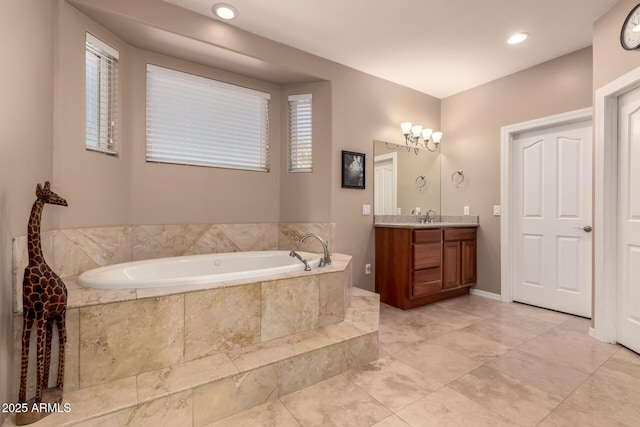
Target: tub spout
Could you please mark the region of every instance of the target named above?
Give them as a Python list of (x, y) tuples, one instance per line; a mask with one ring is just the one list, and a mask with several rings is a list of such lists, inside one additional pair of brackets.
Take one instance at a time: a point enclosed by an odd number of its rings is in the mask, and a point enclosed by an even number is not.
[(289, 255), (292, 257), (295, 257), (299, 259), (305, 266), (305, 271), (310, 271), (311, 269), (311, 268), (306, 259), (303, 259), (299, 254), (292, 250)]
[(328, 241), (325, 241), (323, 238), (316, 234), (308, 234), (299, 239), (302, 244), (308, 237), (313, 237), (319, 240), (322, 245), (324, 254), (320, 260), (319, 267), (323, 267), (330, 264), (332, 262), (328, 248)]

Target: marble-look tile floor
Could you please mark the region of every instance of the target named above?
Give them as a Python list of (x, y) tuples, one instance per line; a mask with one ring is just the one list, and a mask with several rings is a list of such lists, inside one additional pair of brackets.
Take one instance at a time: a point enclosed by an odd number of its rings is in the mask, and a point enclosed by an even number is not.
[(640, 426), (640, 356), (621, 346), (603, 344), (588, 336), (590, 320), (515, 303), (510, 304), (470, 295), (406, 311), (381, 304), (380, 323), (380, 359), (371, 363), (210, 425), (215, 426), (376, 426), (380, 427), (457, 426), (581, 426)]

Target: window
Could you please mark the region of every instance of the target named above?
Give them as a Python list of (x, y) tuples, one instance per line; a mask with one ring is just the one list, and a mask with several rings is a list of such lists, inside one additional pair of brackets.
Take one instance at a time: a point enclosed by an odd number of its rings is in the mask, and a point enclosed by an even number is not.
[(259, 171), (269, 171), (269, 110), (270, 94), (186, 73), (147, 64), (147, 144), (146, 149), (147, 161)]
[(289, 112), (289, 172), (312, 172), (313, 168), (312, 119), (312, 94), (301, 94), (288, 96)]
[(115, 154), (116, 143), (118, 66), (119, 52), (113, 48), (90, 34), (86, 32), (86, 148), (111, 154)]

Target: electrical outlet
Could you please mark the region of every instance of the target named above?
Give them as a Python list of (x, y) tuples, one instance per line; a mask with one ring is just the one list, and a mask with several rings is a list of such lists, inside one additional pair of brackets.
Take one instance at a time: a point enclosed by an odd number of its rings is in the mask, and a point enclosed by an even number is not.
[(370, 264), (366, 264), (365, 267), (365, 274), (371, 274), (372, 272), (372, 265)]
[(464, 215), (470, 215), (470, 210), (469, 206), (464, 206)]
[(363, 204), (362, 207), (362, 215), (371, 215), (371, 205), (367, 204)]
[(493, 215), (496, 216), (500, 216), (501, 214), (501, 206), (499, 205), (494, 205), (493, 208)]

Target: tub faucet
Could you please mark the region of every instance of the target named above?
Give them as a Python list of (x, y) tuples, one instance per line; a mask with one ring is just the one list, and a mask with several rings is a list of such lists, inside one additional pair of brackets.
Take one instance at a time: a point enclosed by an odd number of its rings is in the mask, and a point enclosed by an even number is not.
[(434, 218), (430, 216), (432, 212), (434, 217), (435, 217), (436, 213), (437, 212), (433, 209), (429, 209), (426, 214), (425, 218), (422, 221), (422, 223), (432, 223), (434, 222)]
[(305, 271), (310, 271), (311, 269), (311, 268), (306, 259), (303, 259), (299, 254), (292, 250), (289, 255), (292, 257), (295, 257), (299, 259), (305, 266)]
[(319, 240), (323, 247), (324, 255), (320, 260), (319, 267), (323, 267), (330, 264), (332, 262), (328, 248), (328, 241), (325, 241), (323, 238), (316, 234), (307, 234), (300, 239), (300, 243), (303, 243), (308, 237), (313, 237)]

